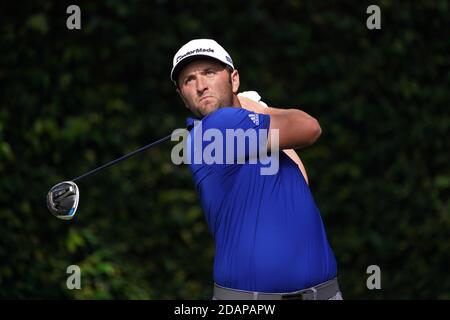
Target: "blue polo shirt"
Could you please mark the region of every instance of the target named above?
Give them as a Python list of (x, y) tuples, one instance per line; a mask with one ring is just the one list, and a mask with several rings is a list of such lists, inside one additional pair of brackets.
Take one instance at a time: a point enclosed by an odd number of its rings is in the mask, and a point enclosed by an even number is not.
[[(221, 286), (242, 290), (266, 292), (290, 292), (310, 287), (333, 278), (337, 275), (336, 260), (329, 244), (319, 210), (304, 178), (296, 163), (282, 152), (279, 153), (279, 168), (275, 174), (261, 175), (261, 169), (270, 166), (259, 161), (249, 163), (256, 155), (249, 142), (241, 155), (237, 150), (237, 137), (234, 141), (234, 148), (230, 148), (231, 141), (226, 138), (228, 132), (238, 129), (246, 130), (250, 129), (265, 130), (266, 136), (270, 125), (270, 116), (253, 113), (241, 108), (230, 107), (219, 109), (198, 121), (190, 133), (187, 141), (188, 151), (191, 157), (189, 166), (192, 173), (209, 229), (213, 236), (215, 244), (214, 281)], [(208, 159), (198, 162), (200, 154), (215, 157), (213, 163)], [(238, 157), (245, 157), (245, 163), (237, 163)], [(234, 155), (226, 154), (227, 147)], [(221, 144), (224, 152), (218, 151)], [(194, 119), (188, 118), (188, 125)], [(221, 133), (223, 140), (218, 142)]]

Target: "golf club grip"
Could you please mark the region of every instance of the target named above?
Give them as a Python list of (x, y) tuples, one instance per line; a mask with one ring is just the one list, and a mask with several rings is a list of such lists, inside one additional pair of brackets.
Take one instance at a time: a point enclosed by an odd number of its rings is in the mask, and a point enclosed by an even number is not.
[(75, 182), (90, 175), (97, 173), (97, 172), (102, 170), (119, 162), (129, 158), (141, 152), (146, 150), (151, 147), (157, 144), (161, 143), (170, 139), (172, 135), (172, 134), (169, 135), (161, 139), (146, 145), (134, 151), (119, 158), (109, 162), (103, 165), (84, 174), (71, 180), (73, 182)]

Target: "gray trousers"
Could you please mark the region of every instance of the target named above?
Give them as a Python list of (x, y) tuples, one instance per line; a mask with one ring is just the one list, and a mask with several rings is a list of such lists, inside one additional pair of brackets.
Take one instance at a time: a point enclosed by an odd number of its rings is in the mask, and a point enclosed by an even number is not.
[[(336, 295), (328, 299), (329, 300), (343, 300), (342, 294), (340, 291), (336, 293)], [(220, 300), (218, 299), (217, 298), (213, 296), (212, 299), (213, 300)]]

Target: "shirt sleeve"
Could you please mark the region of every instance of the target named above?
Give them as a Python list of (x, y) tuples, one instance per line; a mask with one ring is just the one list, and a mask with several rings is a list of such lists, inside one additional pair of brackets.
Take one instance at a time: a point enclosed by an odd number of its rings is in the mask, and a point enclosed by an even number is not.
[(203, 127), (206, 129), (212, 128), (216, 128), (222, 131), (229, 129), (241, 129), (245, 130), (250, 129), (264, 129), (268, 130), (270, 123), (270, 117), (269, 115), (254, 113), (242, 108), (232, 107), (225, 107), (227, 108), (222, 108), (216, 111), (204, 118), (203, 123)]
[[(216, 111), (204, 118), (202, 122), (204, 138), (206, 132), (211, 129), (215, 129), (205, 136), (215, 135), (220, 133), (222, 137), (224, 154), (223, 155), (224, 163), (229, 163), (232, 159), (235, 163), (239, 160), (248, 160), (257, 156), (261, 148), (266, 148), (268, 133), (270, 125), (270, 115), (254, 113), (242, 108), (232, 107), (226, 107)], [(233, 141), (233, 145), (231, 145), (230, 141)]]

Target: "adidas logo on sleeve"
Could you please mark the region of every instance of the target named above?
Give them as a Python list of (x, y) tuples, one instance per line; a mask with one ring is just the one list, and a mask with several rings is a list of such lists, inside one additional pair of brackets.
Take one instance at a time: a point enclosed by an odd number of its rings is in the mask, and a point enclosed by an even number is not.
[(250, 114), (248, 115), (249, 117), (256, 126), (259, 126), (259, 115), (257, 114)]

